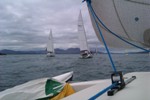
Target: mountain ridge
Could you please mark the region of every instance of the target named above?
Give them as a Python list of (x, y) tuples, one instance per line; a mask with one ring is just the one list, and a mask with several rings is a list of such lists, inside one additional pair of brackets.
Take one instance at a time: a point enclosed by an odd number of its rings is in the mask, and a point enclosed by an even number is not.
[[(3, 54), (46, 54), (46, 50), (30, 50), (26, 51), (16, 50), (2, 49), (4, 50), (0, 50), (0, 53)], [(56, 48), (55, 51), (56, 54), (79, 54), (80, 53), (80, 49), (78, 48), (69, 48), (65, 50), (64, 49)]]

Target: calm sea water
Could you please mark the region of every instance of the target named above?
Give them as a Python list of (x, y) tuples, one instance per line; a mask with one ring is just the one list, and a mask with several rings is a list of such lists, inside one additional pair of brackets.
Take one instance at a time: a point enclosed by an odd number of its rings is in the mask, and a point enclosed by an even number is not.
[[(60, 54), (53, 58), (49, 58), (44, 55), (12, 55), (0, 56), (0, 91), (1, 91), (19, 84), (35, 79), (46, 77), (51, 77), (57, 75), (62, 74), (69, 71), (74, 71), (74, 76), (73, 80), (76, 81), (81, 81), (92, 80), (110, 78), (110, 74), (112, 73), (112, 70), (110, 62), (108, 58), (107, 54), (100, 54), (96, 55), (91, 59), (79, 59), (79, 55), (73, 54)], [(150, 71), (150, 56), (147, 54), (131, 54), (127, 55), (123, 54), (114, 54), (112, 55), (114, 62), (114, 63), (117, 69), (122, 71), (125, 73), (137, 71)]]

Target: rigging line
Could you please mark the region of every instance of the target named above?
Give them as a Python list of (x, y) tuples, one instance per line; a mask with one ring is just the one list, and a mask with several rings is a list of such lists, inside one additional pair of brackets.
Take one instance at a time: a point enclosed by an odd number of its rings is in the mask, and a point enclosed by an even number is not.
[[(145, 43), (134, 39), (128, 38), (118, 35), (120, 37), (126, 40), (133, 41), (131, 42), (136, 42), (143, 45), (148, 46), (150, 45), (145, 44)], [(100, 22), (98, 22), (99, 26), (106, 31), (110, 33), (111, 33), (111, 32), (107, 30), (104, 26), (102, 26)]]
[[(118, 35), (120, 37), (124, 39), (124, 40), (128, 40), (134, 42), (136, 42), (145, 46), (150, 46), (145, 43), (140, 41), (139, 41), (135, 39), (128, 38)], [(102, 24), (98, 21), (99, 26), (104, 30), (110, 33), (111, 33), (111, 32), (107, 30), (103, 25), (102, 27)], [(144, 51), (145, 51), (145, 50), (144, 49)]]
[(110, 53), (104, 38), (102, 33), (100, 29), (97, 21), (96, 22), (96, 17), (93, 12), (92, 9), (92, 5), (91, 7), (90, 1), (87, 1), (87, 4), (90, 11), (93, 17), (94, 21), (96, 25), (100, 35), (104, 44), (109, 57), (110, 61), (112, 65), (112, 67), (114, 71), (115, 72), (116, 72), (116, 68), (114, 64)]
[(141, 2), (141, 1), (129, 0), (124, 0), (128, 2), (140, 4), (149, 6), (150, 4), (150, 3)]
[(129, 44), (135, 47), (145, 51), (148, 52), (150, 52), (150, 50), (145, 49), (130, 42), (117, 35), (117, 34), (113, 32), (108, 28), (107, 27), (100, 19), (96, 14), (91, 5), (91, 9), (93, 13), (97, 19), (102, 25), (103, 26), (111, 33), (115, 36), (117, 37), (128, 44)]
[(106, 88), (99, 92), (95, 95), (88, 99), (89, 100), (94, 100), (106, 92), (110, 89), (111, 89), (117, 85), (117, 83), (114, 83), (112, 84)]
[[(150, 46), (146, 44), (143, 42), (134, 39), (130, 39), (125, 37), (120, 36), (121, 38), (125, 39), (125, 40), (132, 41), (132, 42), (136, 42), (145, 46)], [(119, 35), (118, 35), (119, 36)]]
[[(126, 40), (133, 41), (131, 42), (136, 42), (143, 45), (148, 46), (150, 45), (145, 44), (145, 43), (134, 39), (128, 38), (118, 35), (120, 37)], [(112, 32), (109, 31), (98, 21), (99, 26), (104, 30), (110, 33)]]
[(115, 11), (121, 25), (125, 33), (130, 40), (131, 38), (127, 32), (122, 22), (118, 12), (116, 6), (115, 2), (116, 1), (112, 0)]

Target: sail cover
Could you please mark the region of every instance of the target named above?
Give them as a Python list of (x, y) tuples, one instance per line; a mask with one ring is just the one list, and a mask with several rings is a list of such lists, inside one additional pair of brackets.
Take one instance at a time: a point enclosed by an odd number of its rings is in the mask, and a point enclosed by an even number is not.
[[(148, 0), (91, 0), (91, 3), (94, 10), (97, 15), (109, 29), (121, 37), (137, 45), (144, 47), (150, 47), (150, 13), (149, 15), (150, 7), (150, 1)], [(131, 46), (125, 43), (110, 33), (99, 23), (99, 27), (100, 26), (105, 39), (107, 44), (108, 45), (112, 47), (125, 48), (130, 48)], [(91, 17), (92, 23), (95, 31), (100, 41), (101, 41), (101, 38), (98, 31), (92, 16)]]

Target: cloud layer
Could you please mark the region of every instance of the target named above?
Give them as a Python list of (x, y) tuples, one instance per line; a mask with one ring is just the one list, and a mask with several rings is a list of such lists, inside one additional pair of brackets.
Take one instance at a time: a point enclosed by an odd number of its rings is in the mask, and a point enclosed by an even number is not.
[(98, 42), (97, 38), (93, 30), (85, 3), (81, 3), (81, 0), (1, 0), (0, 3), (0, 49), (4, 49), (23, 50), (30, 50), (38, 48), (45, 48), (49, 33), (50, 29), (53, 31), (54, 43), (55, 48), (64, 48), (64, 49), (72, 47), (79, 47), (77, 34), (77, 20), (79, 13), (80, 8), (82, 11), (85, 27), (87, 34), (89, 46), (92, 47), (96, 46)]

